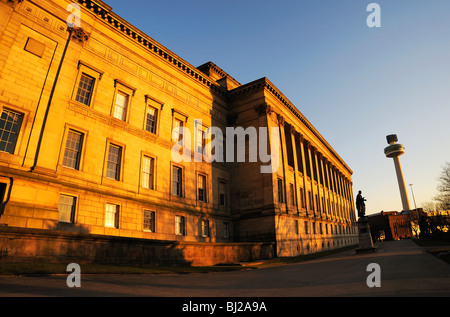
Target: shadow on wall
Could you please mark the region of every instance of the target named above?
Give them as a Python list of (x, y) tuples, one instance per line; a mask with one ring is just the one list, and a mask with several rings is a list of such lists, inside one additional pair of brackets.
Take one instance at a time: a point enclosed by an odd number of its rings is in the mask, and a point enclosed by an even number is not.
[(29, 262), (37, 261), (57, 263), (61, 262), (68, 263), (72, 262), (83, 263), (116, 264), (139, 265), (191, 265), (192, 263), (185, 260), (183, 249), (179, 247), (177, 242), (156, 241), (150, 240), (109, 236), (104, 236), (81, 233), (68, 232), (52, 230), (0, 227), (0, 262), (14, 262), (18, 261)]
[(232, 263), (273, 258), (275, 254), (273, 243), (215, 243), (167, 241), (122, 237), (97, 235), (50, 230), (19, 228), (0, 227), (0, 262), (15, 262), (20, 261), (24, 262), (81, 263), (113, 264), (167, 266), (210, 266), (218, 264)]

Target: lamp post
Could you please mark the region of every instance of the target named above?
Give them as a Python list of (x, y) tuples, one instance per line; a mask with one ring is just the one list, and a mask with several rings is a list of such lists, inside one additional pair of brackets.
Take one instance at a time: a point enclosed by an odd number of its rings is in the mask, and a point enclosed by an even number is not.
[[(415, 209), (416, 214), (417, 218), (417, 225), (419, 225), (419, 216), (418, 211), (416, 205), (413, 189), (413, 184), (409, 184), (409, 185), (411, 188), (411, 190), (413, 198)], [(416, 229), (416, 237), (418, 237), (418, 232)]]
[(413, 188), (412, 189), (413, 184), (409, 184), (409, 185), (411, 188), (411, 190), (413, 198), (415, 209), (417, 212), (417, 209), (414, 195)]

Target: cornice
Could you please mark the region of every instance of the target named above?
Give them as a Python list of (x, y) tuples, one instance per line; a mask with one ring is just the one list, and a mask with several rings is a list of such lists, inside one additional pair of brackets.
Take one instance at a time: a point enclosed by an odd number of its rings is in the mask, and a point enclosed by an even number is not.
[[(284, 95), (265, 77), (238, 87), (228, 92), (201, 71), (162, 45), (140, 30), (123, 19), (112, 11), (112, 8), (100, 0), (76, 0), (80, 5), (104, 22), (133, 41), (146, 48), (148, 51), (157, 56), (198, 82), (208, 87), (214, 92), (226, 98), (238, 96), (262, 89), (266, 89), (284, 105), (313, 133), (351, 174), (351, 170), (328, 143), (312, 125)], [(217, 67), (217, 71), (224, 71)]]
[(210, 61), (208, 62), (203, 64), (197, 67), (197, 69), (203, 72), (206, 71), (212, 70), (216, 73), (220, 75), (222, 78), (226, 77), (233, 81), (236, 85), (241, 86), (241, 83), (240, 83), (226, 72), (221, 68), (214, 63)]
[(198, 82), (208, 87), (214, 92), (227, 97), (227, 92), (205, 74), (189, 63), (168, 49), (134, 26), (129, 23), (112, 11), (112, 8), (100, 0), (76, 0), (80, 5), (104, 22), (133, 41), (144, 47), (153, 54), (164, 60)]
[(268, 78), (264, 77), (244, 85), (231, 90), (229, 94), (230, 98), (254, 92), (258, 90), (264, 89), (268, 91), (284, 105), (294, 116), (298, 118), (301, 123), (318, 138), (321, 142), (335, 157), (352, 175), (353, 172), (347, 165), (343, 160), (331, 146), (323, 137), (306, 118), (272, 82)]

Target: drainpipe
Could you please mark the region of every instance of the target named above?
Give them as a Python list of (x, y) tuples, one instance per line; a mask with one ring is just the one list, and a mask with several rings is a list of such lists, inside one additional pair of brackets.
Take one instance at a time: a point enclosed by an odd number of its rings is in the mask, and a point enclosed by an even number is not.
[(52, 88), (49, 98), (44, 117), (43, 122), (40, 133), (36, 150), (33, 166), (31, 167), (31, 171), (33, 171), (36, 167), (37, 162), (39, 154), (40, 154), (40, 149), (45, 128), (50, 110), (50, 107), (53, 100), (53, 96), (56, 89), (57, 84), (61, 70), (63, 64), (70, 40), (72, 35), (73, 30), (72, 26), (68, 28), (69, 34), (64, 49), (63, 54), (60, 61), (56, 75)]

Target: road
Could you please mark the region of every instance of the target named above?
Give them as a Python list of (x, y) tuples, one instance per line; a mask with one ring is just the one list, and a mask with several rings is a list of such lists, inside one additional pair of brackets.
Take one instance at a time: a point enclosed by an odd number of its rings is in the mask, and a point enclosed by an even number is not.
[[(377, 243), (378, 250), (376, 253), (358, 254), (352, 251), (309, 261), (280, 266), (241, 271), (195, 274), (137, 275), (83, 275), (81, 265), (81, 287), (68, 287), (66, 283), (67, 276), (9, 277), (0, 277), (0, 297), (48, 297), (126, 297), (130, 296), (161, 297), (231, 297), (235, 298), (256, 297), (288, 297), (361, 296), (365, 297), (380, 296), (450, 296), (450, 265), (430, 254), (410, 240)], [(378, 281), (375, 276), (378, 271), (380, 286), (369, 287), (366, 281)], [(368, 270), (368, 264), (375, 263), (379, 265), (379, 270)]]

